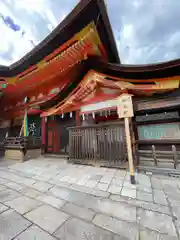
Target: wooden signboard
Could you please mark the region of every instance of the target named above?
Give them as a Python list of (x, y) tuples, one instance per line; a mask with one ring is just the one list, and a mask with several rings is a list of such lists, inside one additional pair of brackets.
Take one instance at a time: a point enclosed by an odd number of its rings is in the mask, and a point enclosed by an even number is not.
[(132, 117), (134, 116), (133, 107), (132, 100), (132, 96), (129, 94), (122, 94), (121, 96), (117, 98), (117, 110), (119, 118), (123, 118)]
[(97, 111), (108, 110), (114, 108), (118, 107), (117, 106), (117, 99), (110, 99), (112, 100), (107, 100), (96, 103), (89, 104), (81, 107), (81, 114), (84, 113), (99, 112)]
[(130, 180), (132, 184), (136, 184), (135, 183), (134, 166), (132, 152), (131, 136), (130, 131), (129, 122), (129, 118), (133, 117), (134, 115), (133, 110), (132, 99), (132, 95), (128, 94), (123, 94), (118, 98), (117, 99), (117, 110), (119, 118), (124, 118), (125, 128), (126, 140), (128, 157), (130, 176)]

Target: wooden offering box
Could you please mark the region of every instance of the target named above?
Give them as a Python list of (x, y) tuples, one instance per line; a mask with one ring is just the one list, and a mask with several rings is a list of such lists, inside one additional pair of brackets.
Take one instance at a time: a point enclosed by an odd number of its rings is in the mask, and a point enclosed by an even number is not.
[(9, 137), (5, 139), (4, 143), (5, 155), (5, 159), (11, 160), (15, 160), (23, 162), (24, 161), (35, 158), (39, 157), (41, 154), (41, 139), (36, 137)]

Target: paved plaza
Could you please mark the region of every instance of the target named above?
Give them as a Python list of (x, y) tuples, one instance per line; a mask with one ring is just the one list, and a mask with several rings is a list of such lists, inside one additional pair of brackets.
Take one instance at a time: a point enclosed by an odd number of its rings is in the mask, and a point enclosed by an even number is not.
[(132, 186), (129, 182), (129, 176), (128, 172), (121, 170), (69, 164), (62, 160), (46, 158), (41, 158), (22, 163), (0, 164), (0, 240), (8, 240), (12, 239), (17, 240), (51, 240), (55, 239), (66, 240), (155, 240), (172, 240), (179, 239), (180, 233), (180, 180), (177, 178), (168, 178), (164, 176), (146, 175), (140, 173), (136, 175), (137, 184)]

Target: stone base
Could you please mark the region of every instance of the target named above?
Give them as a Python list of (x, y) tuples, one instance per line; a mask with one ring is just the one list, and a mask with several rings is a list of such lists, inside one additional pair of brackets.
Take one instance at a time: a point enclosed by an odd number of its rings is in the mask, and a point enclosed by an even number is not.
[(20, 161), (22, 162), (30, 159), (37, 158), (40, 156), (41, 156), (41, 149), (31, 149), (27, 150), (26, 154), (24, 155), (23, 151), (19, 149), (6, 149), (5, 152), (5, 159), (9, 160), (13, 160)]
[(5, 159), (9, 160), (24, 161), (24, 155), (23, 151), (22, 151), (18, 149), (6, 149), (5, 152)]

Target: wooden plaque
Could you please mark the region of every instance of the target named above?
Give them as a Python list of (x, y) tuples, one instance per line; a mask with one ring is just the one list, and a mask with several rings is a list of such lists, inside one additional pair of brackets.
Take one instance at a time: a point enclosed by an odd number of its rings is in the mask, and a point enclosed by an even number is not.
[(132, 101), (132, 96), (129, 94), (122, 94), (121, 96), (117, 98), (117, 109), (119, 118), (133, 117), (134, 115)]

